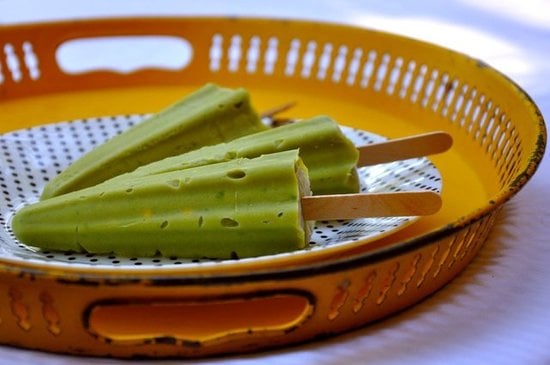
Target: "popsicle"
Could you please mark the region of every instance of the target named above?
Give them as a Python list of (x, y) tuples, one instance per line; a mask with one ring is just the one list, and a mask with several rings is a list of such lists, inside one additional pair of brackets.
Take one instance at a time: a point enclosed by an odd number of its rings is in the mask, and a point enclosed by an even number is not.
[(300, 156), (308, 169), (312, 190), (314, 195), (358, 192), (360, 187), (356, 166), (359, 155), (358, 151), (354, 145), (342, 132), (337, 123), (327, 116), (319, 116), (306, 120), (289, 124), (241, 137), (229, 142), (205, 147), (179, 155), (167, 158), (141, 167), (132, 172), (116, 177), (112, 180), (127, 179), (133, 179), (139, 176), (150, 175), (215, 163), (243, 157), (253, 158), (265, 154), (300, 148)]
[(12, 219), (12, 231), (21, 242), (44, 249), (96, 253), (114, 253), (118, 255), (144, 257), (157, 255), (193, 258), (239, 258), (273, 254), (304, 248), (309, 240), (312, 225), (316, 219), (353, 218), (364, 216), (399, 216), (433, 214), (441, 205), (440, 196), (434, 192), (335, 195), (337, 196), (311, 196), (307, 169), (300, 158), (298, 150), (290, 150), (261, 156), (253, 159), (243, 158), (181, 170), (120, 180), (98, 185), (37, 202), (18, 211)]
[(445, 151), (452, 145), (452, 139), (448, 134), (441, 132), (433, 132), (356, 147), (342, 132), (338, 124), (327, 116), (320, 116), (285, 125), (242, 137), (229, 142), (208, 146), (183, 154), (167, 158), (141, 167), (132, 172), (117, 177), (113, 179), (131, 179), (139, 176), (155, 174), (225, 161), (235, 158), (244, 157), (252, 158), (264, 154), (299, 148), (301, 157), (308, 168), (313, 194), (318, 195), (346, 193), (355, 193), (359, 191), (360, 184), (356, 168), (381, 163), (422, 156)]
[(81, 157), (48, 183), (44, 188), (41, 199), (47, 198), (91, 186), (123, 173), (131, 171), (140, 166), (170, 156), (179, 154), (205, 146), (227, 141), (266, 129), (251, 105), (248, 92), (244, 88), (232, 89), (223, 88), (213, 84), (207, 84), (179, 101), (109, 140)]
[(302, 163), (297, 150), (293, 150), (252, 159), (236, 159), (223, 163), (126, 180), (107, 186), (102, 184), (47, 199), (25, 207), (16, 213), (12, 221), (13, 232), (21, 242), (45, 249), (97, 253), (113, 253), (124, 256), (151, 257), (159, 253), (163, 256), (228, 258), (258, 256), (303, 248), (309, 237), (308, 225), (304, 223), (300, 210), (300, 197), (310, 193), (306, 167)]

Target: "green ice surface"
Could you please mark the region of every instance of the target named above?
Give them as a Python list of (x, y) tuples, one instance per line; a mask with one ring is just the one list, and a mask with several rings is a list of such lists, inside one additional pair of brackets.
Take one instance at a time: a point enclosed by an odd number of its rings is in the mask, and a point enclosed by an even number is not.
[(41, 198), (43, 199), (91, 186), (123, 173), (132, 171), (138, 167), (167, 157), (179, 154), (205, 146), (227, 141), (266, 129), (256, 112), (252, 108), (248, 92), (242, 88), (234, 89), (221, 88), (213, 84), (207, 84), (174, 104), (114, 137), (82, 156), (48, 183), (44, 189)]
[(223, 258), (250, 257), (278, 253), (303, 248), (309, 239), (309, 231), (301, 216), (300, 201), (301, 194), (310, 195), (306, 169), (296, 149), (251, 159), (241, 158), (221, 163), (153, 175), (143, 176), (108, 184), (102, 184), (43, 200), (25, 207), (16, 213), (12, 221), (12, 228), (16, 237), (23, 243), (44, 249), (96, 253), (110, 253), (130, 257), (150, 257), (158, 254), (168, 257), (203, 258)]
[(337, 123), (327, 116), (319, 116), (313, 118), (270, 129), (238, 138), (229, 142), (205, 147), (186, 153), (161, 160), (141, 167), (130, 173), (119, 176), (112, 180), (125, 179), (132, 179), (137, 177), (184, 169), (244, 157), (252, 158), (265, 154), (299, 148), (301, 157), (308, 169), (312, 191), (314, 195), (348, 193), (357, 193), (360, 187), (356, 166), (359, 154), (355, 146), (342, 132)]

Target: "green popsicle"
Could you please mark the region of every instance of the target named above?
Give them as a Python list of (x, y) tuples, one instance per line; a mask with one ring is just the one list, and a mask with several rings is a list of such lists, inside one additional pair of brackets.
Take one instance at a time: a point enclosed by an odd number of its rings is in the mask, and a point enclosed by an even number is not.
[(310, 194), (306, 168), (302, 162), (296, 149), (249, 159), (241, 158), (222, 163), (124, 180), (109, 184), (101, 184), (41, 201), (25, 207), (15, 214), (12, 223), (13, 232), (21, 242), (48, 250), (64, 250), (146, 257), (157, 255), (196, 258), (206, 257), (217, 258), (249, 257), (276, 253), (303, 248), (309, 239), (309, 227), (303, 220), (300, 205), (301, 196)]
[(123, 173), (131, 171), (142, 165), (205, 146), (227, 141), (266, 129), (256, 112), (252, 109), (248, 92), (241, 88), (233, 90), (219, 87), (213, 84), (208, 84), (174, 104), (102, 144), (81, 157), (46, 185), (41, 197), (43, 199), (91, 186)]
[(344, 136), (337, 123), (325, 116), (320, 116), (311, 119), (285, 125), (242, 137), (229, 142), (205, 147), (183, 154), (167, 158), (141, 167), (130, 173), (118, 176), (112, 180), (125, 179), (132, 179), (138, 176), (151, 175), (171, 171), (189, 168), (244, 157), (252, 158), (260, 155), (299, 148), (301, 157), (308, 169), (312, 190), (314, 195), (346, 193), (356, 193), (359, 189), (359, 181), (356, 170), (356, 166), (359, 154), (353, 143)]

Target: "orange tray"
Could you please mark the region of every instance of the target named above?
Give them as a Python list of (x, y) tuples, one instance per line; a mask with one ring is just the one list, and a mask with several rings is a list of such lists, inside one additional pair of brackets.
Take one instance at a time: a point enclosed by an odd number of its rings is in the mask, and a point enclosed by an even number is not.
[[(152, 113), (207, 82), (248, 88), (258, 111), (293, 100), (299, 103), (287, 114), (303, 118), (326, 113), (345, 125), (392, 138), (440, 129), (453, 135), (454, 145), (450, 152), (431, 158), (443, 178), (443, 207), (436, 215), (425, 217), (397, 232), (371, 242), (316, 251), (307, 254), (222, 262), (214, 265), (161, 265), (157, 267), (74, 265), (12, 258), (6, 240), (10, 233), (9, 221), (4, 219), (0, 244), (0, 343), (52, 352), (117, 357), (196, 357), (252, 351), (298, 343), (363, 326), (417, 303), (450, 281), (470, 262), (486, 239), (500, 208), (525, 185), (540, 163), (546, 144), (545, 124), (536, 106), (516, 84), (484, 63), (446, 49), (394, 35), (341, 25), (300, 21), (233, 18), (129, 18), (0, 27), (0, 109), (2, 133), (58, 122), (93, 117)], [(131, 42), (152, 36), (161, 42), (175, 40), (186, 51), (180, 64), (113, 71), (94, 68), (81, 72), (70, 64), (70, 47), (76, 39), (92, 48), (95, 42)]]

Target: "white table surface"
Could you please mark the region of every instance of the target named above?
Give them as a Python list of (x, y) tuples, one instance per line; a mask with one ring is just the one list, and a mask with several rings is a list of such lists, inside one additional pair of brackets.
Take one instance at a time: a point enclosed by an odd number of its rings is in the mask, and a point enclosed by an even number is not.
[[(392, 364), (550, 364), (550, 224), (549, 204), (550, 162), (546, 157), (535, 176), (522, 191), (507, 204), (489, 238), (479, 255), (463, 273), (444, 288), (413, 308), (381, 322), (347, 334), (301, 346), (250, 355), (191, 362), (203, 364)], [(238, 15), (288, 17), (334, 21), (390, 31), (425, 40), (460, 51), (481, 59), (508, 75), (529, 93), (546, 118), (550, 120), (550, 0), (480, 0), (366, 1), (337, 0), (309, 1), (283, 0), (270, 2), (246, 0), (220, 1), (71, 0), (0, 0), (0, 25), (24, 22), (120, 15)], [(0, 346), (0, 364), (127, 364), (127, 361), (71, 357)], [(142, 362), (168, 364), (186, 362), (170, 360)]]

